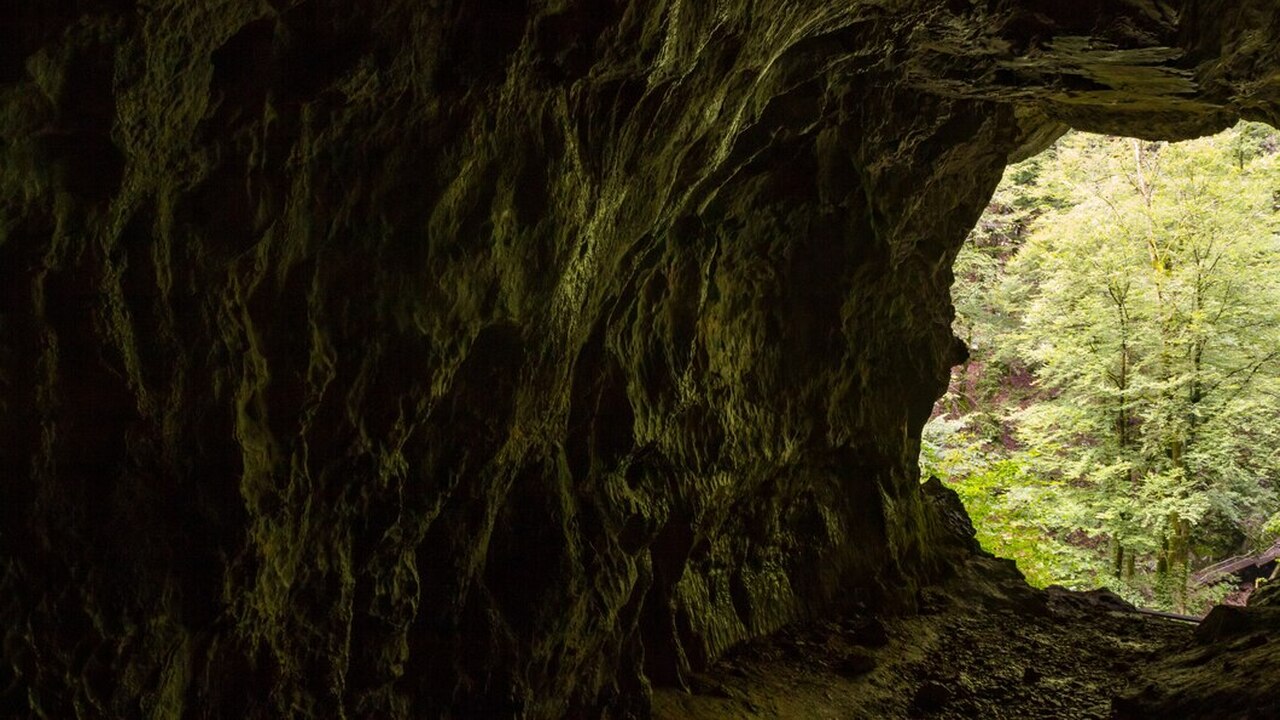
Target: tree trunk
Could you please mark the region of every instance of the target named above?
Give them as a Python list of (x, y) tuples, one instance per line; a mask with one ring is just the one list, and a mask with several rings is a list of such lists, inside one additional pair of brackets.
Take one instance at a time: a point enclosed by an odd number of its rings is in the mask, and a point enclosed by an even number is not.
[(1189, 575), (1189, 554), (1190, 522), (1176, 513), (1170, 513), (1169, 521), (1171, 533), (1167, 546), (1166, 578), (1178, 613), (1186, 613)]

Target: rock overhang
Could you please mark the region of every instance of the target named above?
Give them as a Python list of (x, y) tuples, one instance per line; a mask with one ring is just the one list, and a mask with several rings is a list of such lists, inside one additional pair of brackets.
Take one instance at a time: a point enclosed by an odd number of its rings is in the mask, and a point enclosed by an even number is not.
[[(1268, 2), (1060, 2), (456, 3), (225, 2), (146, 5), (107, 2), (32, 10), (6, 29), (0, 76), (3, 320), (0, 379), (9, 387), (0, 455), (15, 477), (4, 516), (5, 656), (14, 678), (4, 700), (63, 715), (121, 712), (137, 703), (176, 714), (200, 704), (226, 712), (409, 715), (641, 713), (649, 678), (672, 684), (734, 644), (855, 600), (906, 605), (956, 545), (916, 490), (918, 430), (960, 352), (950, 332), (949, 263), (1008, 162), (1043, 148), (1068, 127), (1170, 140), (1212, 132), (1240, 119), (1280, 119), (1280, 13)], [(102, 678), (72, 689), (65, 677)]]

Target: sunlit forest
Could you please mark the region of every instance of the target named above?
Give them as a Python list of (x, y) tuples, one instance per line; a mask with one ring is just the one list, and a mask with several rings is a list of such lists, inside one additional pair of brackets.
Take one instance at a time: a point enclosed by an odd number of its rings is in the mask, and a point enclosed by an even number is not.
[(1250, 580), (1204, 572), (1226, 558), (1265, 552), (1280, 540), (1280, 203), (1280, 133), (1263, 125), (1245, 123), (1216, 136), (1176, 144), (1072, 133), (1038, 156), (1011, 167), (955, 264), (955, 332), (970, 348), (969, 360), (953, 370), (951, 386), (923, 433), (922, 476), (938, 475), (962, 496), (987, 551), (1013, 559), (1032, 583), (1082, 589), (1105, 586), (1142, 606), (1190, 614), (1250, 592)]

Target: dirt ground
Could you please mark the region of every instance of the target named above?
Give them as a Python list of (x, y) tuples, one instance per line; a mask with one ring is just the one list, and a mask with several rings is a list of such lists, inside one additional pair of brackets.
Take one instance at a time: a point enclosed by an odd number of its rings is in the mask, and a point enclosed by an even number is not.
[(1003, 562), (982, 558), (973, 562), (990, 566), (973, 568), (983, 581), (959, 580), (923, 594), (920, 614), (905, 618), (854, 614), (835, 621), (785, 630), (775, 637), (736, 650), (704, 674), (691, 678), (689, 692), (669, 688), (655, 692), (654, 716), (660, 720), (707, 720), (763, 718), (889, 719), (894, 718), (1108, 718), (1126, 715), (1124, 703), (1112, 699), (1142, 691), (1147, 667), (1193, 639), (1194, 624), (1136, 613), (1108, 593), (1085, 594), (1031, 589)]

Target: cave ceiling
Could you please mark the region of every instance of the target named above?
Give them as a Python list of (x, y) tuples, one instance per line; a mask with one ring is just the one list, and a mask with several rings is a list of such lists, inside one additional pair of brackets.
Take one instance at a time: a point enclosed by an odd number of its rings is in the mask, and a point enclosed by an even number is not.
[(950, 333), (950, 262), (1008, 163), (1045, 147), (1069, 127), (1168, 140), (1215, 132), (1245, 118), (1275, 123), (1280, 117), (1280, 10), (1272, 0), (626, 1), (61, 0), (5, 6), (0, 27), (0, 615), (5, 630), (0, 709), (54, 717), (213, 716), (390, 717), (643, 715), (652, 683), (676, 684), (736, 644), (853, 601), (911, 607), (922, 582), (949, 562), (946, 525), (917, 493), (918, 432), (964, 348)]

